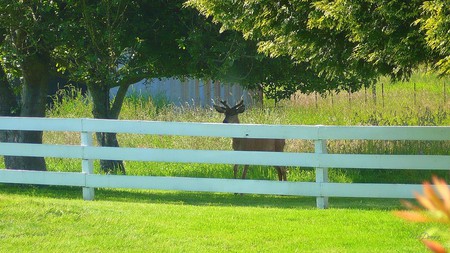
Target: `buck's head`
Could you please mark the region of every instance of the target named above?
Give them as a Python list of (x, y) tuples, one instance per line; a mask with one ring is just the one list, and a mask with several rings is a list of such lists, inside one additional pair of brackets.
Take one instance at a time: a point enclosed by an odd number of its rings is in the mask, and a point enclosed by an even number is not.
[(227, 104), (226, 101), (220, 101), (220, 103), (224, 106), (213, 105), (217, 112), (225, 114), (225, 118), (222, 123), (239, 123), (238, 115), (239, 113), (243, 113), (245, 110), (245, 104), (244, 106), (243, 101), (242, 99), (239, 103), (234, 106), (230, 108)]

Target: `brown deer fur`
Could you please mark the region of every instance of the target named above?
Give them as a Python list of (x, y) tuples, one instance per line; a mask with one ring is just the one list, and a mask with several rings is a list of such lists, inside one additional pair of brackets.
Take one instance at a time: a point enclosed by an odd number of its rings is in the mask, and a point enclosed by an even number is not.
[[(233, 150), (238, 151), (264, 151), (283, 152), (285, 144), (285, 139), (264, 139), (242, 138), (233, 138), (232, 146)], [(225, 114), (225, 118), (222, 123), (240, 123), (238, 118), (238, 114), (245, 112), (245, 106), (241, 100), (235, 107), (230, 108), (225, 101), (220, 101), (223, 106), (213, 105), (217, 112)], [(278, 179), (281, 181), (287, 181), (286, 173), (286, 169), (281, 166), (274, 166), (278, 173)], [(242, 180), (246, 178), (247, 171), (248, 169), (248, 165), (244, 165), (242, 176)], [(237, 178), (238, 168), (239, 170), (239, 165), (235, 164), (233, 169), (234, 171), (234, 178)]]

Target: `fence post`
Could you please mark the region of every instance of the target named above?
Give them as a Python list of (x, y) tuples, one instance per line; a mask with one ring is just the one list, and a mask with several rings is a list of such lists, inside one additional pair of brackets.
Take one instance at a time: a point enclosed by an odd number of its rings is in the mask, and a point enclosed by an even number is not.
[[(316, 183), (320, 184), (321, 183), (327, 183), (328, 181), (328, 168), (316, 167), (318, 168), (315, 168), (316, 179)], [(318, 154), (326, 154), (327, 152), (327, 140), (315, 140), (315, 153)], [(323, 209), (329, 208), (328, 207), (328, 197), (324, 196), (320, 196), (316, 198), (316, 203), (318, 208)]]
[[(92, 132), (83, 132), (85, 131), (81, 132), (81, 146), (85, 147), (88, 146), (93, 146), (93, 143)], [(82, 172), (85, 174), (93, 174), (93, 160), (83, 158), (82, 161)], [(88, 187), (83, 187), (83, 199), (86, 200), (93, 200), (94, 198), (94, 188)]]

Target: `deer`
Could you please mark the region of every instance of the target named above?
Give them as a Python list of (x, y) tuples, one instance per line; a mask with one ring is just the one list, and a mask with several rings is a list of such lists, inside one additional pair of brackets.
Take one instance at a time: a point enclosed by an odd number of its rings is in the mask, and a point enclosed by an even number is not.
[[(248, 138), (232, 138), (232, 147), (234, 151), (264, 151), (283, 152), (285, 144), (285, 139), (270, 139)], [(238, 115), (244, 112), (245, 108), (244, 101), (242, 100), (234, 106), (232, 107), (229, 106), (226, 101), (219, 101), (224, 106), (220, 106), (215, 104), (213, 106), (217, 112), (225, 114), (225, 118), (222, 123), (233, 123), (237, 124), (240, 123)], [(287, 181), (286, 173), (286, 169), (281, 166), (274, 166), (277, 171), (279, 181)], [(241, 179), (245, 179), (248, 169), (249, 165), (244, 165)], [(239, 164), (235, 164), (233, 168), (234, 173), (234, 177), (236, 180), (239, 168)]]

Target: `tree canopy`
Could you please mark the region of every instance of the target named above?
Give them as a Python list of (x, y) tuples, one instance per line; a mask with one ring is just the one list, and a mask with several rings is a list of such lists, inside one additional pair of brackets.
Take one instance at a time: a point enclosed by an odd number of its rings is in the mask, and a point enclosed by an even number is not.
[[(449, 37), (448, 1), (441, 0), (431, 1), (416, 0), (407, 2), (398, 0), (375, 1), (371, 0), (355, 1), (348, 0), (334, 1), (325, 0), (259, 1), (246, 0), (242, 1), (224, 0), (189, 0), (188, 5), (196, 8), (202, 13), (221, 25), (222, 30), (234, 30), (241, 31), (245, 38), (257, 41), (259, 50), (271, 57), (287, 56), (297, 63), (308, 64), (308, 67), (327, 79), (329, 84), (328, 88), (333, 88), (334, 83), (341, 81), (345, 83), (374, 81), (379, 75), (389, 75), (393, 78), (408, 78), (414, 68), (423, 63), (436, 62), (436, 66), (441, 73), (447, 73), (449, 56)], [(351, 88), (357, 88), (362, 86), (355, 84), (349, 84)]]

